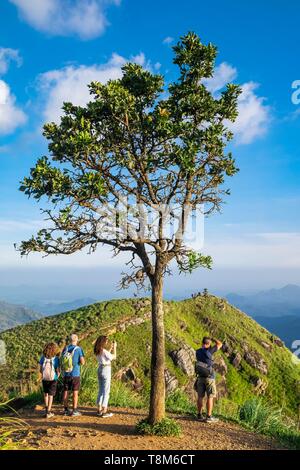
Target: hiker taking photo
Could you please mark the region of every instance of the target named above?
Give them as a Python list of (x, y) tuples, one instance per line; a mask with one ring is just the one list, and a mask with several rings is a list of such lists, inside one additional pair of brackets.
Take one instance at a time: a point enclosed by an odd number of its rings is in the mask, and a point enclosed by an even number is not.
[[(63, 386), (64, 394), (63, 392), (64, 414), (66, 416), (81, 416), (81, 414), (78, 410), (78, 398), (80, 387), (80, 373), (81, 365), (85, 365), (84, 353), (82, 349), (78, 344), (78, 337), (76, 334), (72, 334), (70, 338), (70, 344), (64, 348), (61, 357), (61, 364), (63, 371), (64, 376), (63, 379)], [(73, 411), (69, 410), (68, 401), (69, 403), (69, 392), (73, 392)]]
[(110, 346), (109, 340), (107, 336), (100, 336), (96, 341), (94, 347), (94, 351), (98, 364), (98, 380), (99, 388), (97, 400), (97, 407), (98, 405), (97, 415), (102, 418), (107, 418), (113, 416), (113, 414), (108, 412), (108, 403), (110, 394), (111, 380), (111, 362), (116, 359), (116, 355), (117, 343), (114, 341)]
[(44, 395), (45, 409), (45, 417), (50, 418), (55, 415), (51, 412), (54, 396), (56, 395), (57, 387), (57, 383), (60, 373), (60, 363), (58, 355), (58, 347), (55, 343), (51, 342), (44, 347), (43, 353), (41, 357), (39, 362), (40, 368), (40, 372), (42, 376), (42, 382)]
[[(198, 395), (197, 405), (198, 411), (198, 419), (203, 422), (214, 423), (218, 421), (218, 419), (212, 416), (214, 400), (217, 395), (215, 376), (215, 373), (213, 369), (213, 355), (222, 348), (222, 341), (212, 339), (208, 337), (204, 337), (202, 341), (202, 347), (196, 351), (196, 361), (195, 370), (197, 375), (197, 379), (195, 383), (195, 389)], [(203, 400), (206, 394), (207, 398), (207, 404), (206, 402), (207, 412), (206, 416), (203, 415)], [(211, 343), (215, 343), (213, 347)]]

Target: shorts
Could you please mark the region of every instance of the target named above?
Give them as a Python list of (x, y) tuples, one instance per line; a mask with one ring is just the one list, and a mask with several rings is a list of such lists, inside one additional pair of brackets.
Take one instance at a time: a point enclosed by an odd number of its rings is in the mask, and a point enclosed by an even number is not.
[(63, 380), (63, 387), (64, 391), (79, 391), (80, 389), (80, 377), (65, 376)]
[(55, 396), (56, 394), (57, 386), (57, 382), (56, 380), (50, 381), (44, 380), (42, 381), (43, 389), (44, 394), (47, 394), (51, 396)]
[(199, 397), (202, 398), (206, 395), (211, 398), (216, 398), (217, 396), (216, 382), (214, 378), (210, 378), (198, 377), (198, 378), (195, 385), (196, 385), (196, 390), (198, 394)]

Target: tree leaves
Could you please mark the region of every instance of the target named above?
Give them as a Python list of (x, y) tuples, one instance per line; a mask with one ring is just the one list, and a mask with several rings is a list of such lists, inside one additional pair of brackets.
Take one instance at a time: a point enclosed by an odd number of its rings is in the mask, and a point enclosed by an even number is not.
[[(122, 67), (122, 77), (105, 83), (93, 82), (89, 85), (92, 100), (84, 107), (64, 103), (60, 124), (49, 123), (44, 126), (44, 136), (48, 139), (49, 156), (40, 158), (30, 172), (30, 176), (23, 179), (20, 188), (27, 196), (40, 200), (44, 195), (54, 207), (46, 211), (51, 225), (36, 236), (21, 245), (21, 253), (37, 252), (69, 254), (86, 246), (92, 252), (100, 242), (112, 246), (116, 254), (122, 251), (131, 251), (141, 262), (146, 274), (151, 277), (154, 271), (151, 260), (154, 256), (162, 261), (165, 270), (172, 259), (176, 260), (181, 270), (190, 272), (200, 266), (210, 268), (211, 258), (188, 249), (183, 239), (179, 241), (174, 233), (166, 236), (166, 227), (171, 224), (173, 208), (189, 206), (193, 211), (201, 204), (205, 204), (205, 215), (219, 210), (224, 198), (230, 192), (222, 186), (227, 178), (238, 172), (231, 152), (226, 153), (226, 147), (233, 135), (226, 125), (237, 118), (237, 101), (241, 88), (231, 83), (218, 97), (214, 97), (203, 81), (213, 75), (217, 50), (212, 44), (205, 45), (195, 33), (187, 33), (174, 48), (174, 62), (179, 68), (178, 79), (166, 87), (163, 76), (131, 62)], [(147, 219), (149, 211), (155, 212), (154, 224)], [(178, 224), (183, 224), (178, 215)]]

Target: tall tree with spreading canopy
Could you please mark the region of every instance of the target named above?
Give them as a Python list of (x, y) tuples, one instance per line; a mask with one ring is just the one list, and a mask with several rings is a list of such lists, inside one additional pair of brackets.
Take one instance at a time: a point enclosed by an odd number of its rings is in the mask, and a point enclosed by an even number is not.
[(42, 156), (22, 182), (20, 190), (39, 201), (44, 196), (48, 201), (44, 210), (46, 227), (18, 247), (22, 255), (40, 251), (46, 255), (71, 254), (86, 248), (91, 254), (101, 245), (110, 245), (115, 256), (125, 251), (130, 255), (127, 264), (130, 271), (122, 275), (121, 286), (126, 288), (133, 282), (140, 288), (147, 280), (152, 292), (152, 331), (151, 386), (149, 420), (152, 425), (165, 417), (165, 342), (163, 300), (163, 282), (165, 274), (170, 274), (170, 265), (178, 265), (180, 272), (190, 272), (199, 267), (211, 267), (211, 258), (189, 247), (185, 239), (189, 217), (202, 206), (205, 215), (218, 211), (224, 198), (229, 192), (224, 186), (225, 177), (234, 175), (237, 171), (233, 157), (225, 148), (233, 136), (227, 124), (237, 118), (237, 101), (241, 89), (232, 83), (216, 98), (207, 87), (207, 80), (213, 76), (217, 49), (212, 44), (204, 45), (195, 33), (187, 33), (174, 48), (174, 62), (179, 68), (179, 79), (165, 87), (164, 78), (134, 63), (128, 63), (122, 67), (122, 78), (104, 83), (94, 82), (89, 85), (92, 100), (84, 107), (64, 103), (60, 124), (53, 123), (45, 124), (43, 134), (48, 139), (49, 156)]

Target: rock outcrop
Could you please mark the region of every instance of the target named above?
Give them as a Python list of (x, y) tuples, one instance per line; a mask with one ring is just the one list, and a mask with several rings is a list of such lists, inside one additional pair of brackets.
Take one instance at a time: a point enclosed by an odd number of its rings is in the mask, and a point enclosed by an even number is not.
[(169, 354), (173, 361), (175, 365), (179, 367), (186, 375), (191, 376), (189, 377), (194, 376), (195, 372), (195, 353), (193, 349), (188, 347), (187, 345), (184, 346), (177, 350), (171, 351)]
[(177, 378), (173, 375), (172, 375), (168, 369), (165, 369), (165, 378), (166, 392), (167, 394), (171, 393), (177, 389), (178, 389), (178, 382)]

